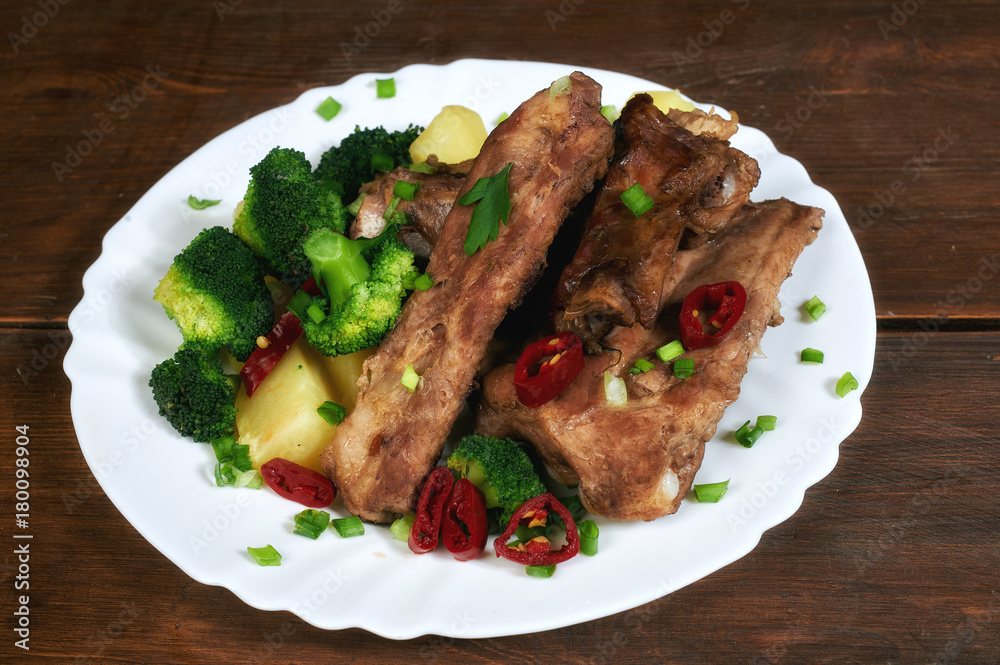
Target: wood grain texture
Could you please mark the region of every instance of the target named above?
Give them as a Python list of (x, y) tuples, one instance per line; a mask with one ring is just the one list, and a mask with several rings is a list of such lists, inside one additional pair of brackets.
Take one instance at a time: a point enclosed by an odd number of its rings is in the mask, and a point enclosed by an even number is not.
[[(102, 663), (645, 663), (698, 664), (995, 663), (1000, 661), (1000, 510), (996, 396), (1000, 388), (1000, 290), (994, 267), (1000, 252), (998, 178), (1000, 174), (998, 2), (985, 0), (842, 2), (753, 0), (631, 3), (602, 0), (484, 3), (402, 0), (402, 11), (358, 53), (346, 58), (341, 49), (389, 0), (337, 4), (322, 1), (182, 0), (163, 6), (133, 0), (7, 3), (0, 8), (0, 26), (8, 41), (0, 49), (0, 145), (0, 423), (5, 443), (0, 446), (0, 538), (12, 543), (13, 427), (28, 423), (32, 438), (32, 651), (14, 650), (11, 630), (17, 560), (8, 547), (0, 552), (0, 613), (7, 617), (0, 661)], [(633, 611), (540, 635), (467, 641), (430, 636), (395, 643), (358, 630), (321, 632), (290, 614), (254, 611), (225, 590), (195, 583), (144, 541), (104, 495), (79, 452), (69, 413), (70, 384), (62, 372), (67, 316), (82, 295), (81, 275), (100, 254), (102, 236), (156, 181), (205, 142), (257, 113), (291, 101), (308, 88), (339, 83), (360, 72), (387, 72), (415, 62), (444, 63), (465, 57), (547, 60), (620, 71), (681, 88), (695, 98), (737, 110), (745, 124), (760, 128), (837, 198), (858, 240), (872, 279), (880, 328), (874, 378), (862, 399), (865, 412), (860, 428), (843, 445), (835, 472), (808, 492), (796, 515), (767, 533), (752, 553), (694, 585)], [(89, 141), (93, 148), (66, 172), (67, 151)]]

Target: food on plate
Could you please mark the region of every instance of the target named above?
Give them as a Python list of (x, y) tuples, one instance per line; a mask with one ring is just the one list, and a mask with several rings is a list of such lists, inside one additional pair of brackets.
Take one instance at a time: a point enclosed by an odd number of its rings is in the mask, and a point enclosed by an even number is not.
[[(709, 133), (696, 136), (662, 114), (648, 95), (640, 94), (630, 100), (621, 114), (622, 139), (617, 147), (619, 155), (609, 170), (573, 260), (562, 272), (556, 295), (562, 314), (555, 326), (571, 330), (583, 338), (590, 352), (599, 351), (603, 337), (615, 326), (652, 327), (661, 310), (663, 286), (674, 265), (674, 255), (686, 230), (700, 235), (719, 233), (745, 204), (760, 175), (756, 161)], [(632, 211), (622, 197), (637, 184), (649, 198), (644, 212)]]
[(426, 162), (432, 154), (440, 161), (451, 164), (455, 164), (475, 158), (479, 153), (487, 137), (487, 133), (481, 117), (473, 110), (463, 106), (450, 105), (444, 107), (421, 134), (410, 144), (409, 155), (413, 162)]
[(398, 166), (407, 165), (416, 160), (411, 160), (409, 150), (411, 145), (423, 130), (420, 126), (409, 125), (406, 130), (390, 132), (381, 127), (371, 128), (357, 128), (338, 145), (327, 150), (322, 156), (313, 174), (316, 180), (328, 183), (338, 183), (342, 191), (343, 201), (352, 201), (357, 197), (362, 185), (370, 181), (374, 172), (387, 172)]
[(192, 348), (181, 348), (170, 358), (157, 365), (152, 371), (149, 383), (160, 414), (183, 436), (190, 436), (196, 441), (206, 443), (216, 438), (233, 435), (236, 412), (233, 403), (235, 392), (233, 384), (223, 372), (222, 363), (215, 354), (206, 354), (203, 350)]
[(516, 509), (529, 499), (547, 491), (524, 448), (514, 440), (476, 435), (467, 435), (461, 439), (447, 461), (447, 465), (458, 477), (467, 479), (483, 492), (486, 509), (493, 511), (497, 522), (503, 525), (507, 524)]
[[(581, 73), (572, 74), (558, 93), (546, 88), (522, 104), (490, 134), (477, 157), (462, 191), (466, 194), (483, 179), (489, 179), (509, 168), (509, 216), (504, 226), (493, 216), (495, 238), (470, 256), (465, 245), (476, 206), (455, 205), (449, 213), (426, 270), (435, 283), (429, 290), (412, 293), (392, 331), (365, 364), (355, 409), (339, 427), (322, 457), (324, 468), (339, 487), (347, 510), (373, 521), (387, 522), (413, 509), (421, 483), (439, 459), (446, 437), (463, 405), (489, 341), (508, 308), (519, 301), (541, 271), (548, 246), (568, 212), (606, 171), (613, 144), (613, 130), (600, 112), (600, 86)], [(413, 393), (399, 383), (406, 366), (411, 365), (422, 379)]]
[[(703, 457), (705, 442), (711, 438), (726, 407), (738, 397), (741, 380), (767, 326), (781, 323), (776, 294), (802, 249), (814, 239), (821, 226), (822, 211), (783, 200), (747, 204), (712, 241), (690, 249), (679, 249), (662, 288), (661, 315), (650, 330), (638, 325), (612, 328), (603, 341), (605, 348), (586, 357), (586, 367), (575, 382), (558, 397), (536, 409), (524, 406), (517, 398), (513, 384), (514, 364), (498, 367), (485, 376), (476, 415), (476, 431), (484, 435), (520, 438), (532, 442), (551, 476), (565, 485), (579, 485), (583, 505), (592, 513), (617, 520), (649, 520), (675, 512), (689, 489)], [(738, 281), (746, 290), (746, 308), (730, 332), (713, 346), (687, 351), (669, 362), (658, 361), (655, 351), (678, 337), (678, 308), (687, 295), (705, 284)], [(620, 407), (607, 405), (601, 374), (606, 371), (623, 380), (627, 389), (627, 403)], [(694, 362), (690, 378), (675, 377), (671, 364), (683, 359)], [(633, 375), (629, 370), (641, 359), (653, 367)]]

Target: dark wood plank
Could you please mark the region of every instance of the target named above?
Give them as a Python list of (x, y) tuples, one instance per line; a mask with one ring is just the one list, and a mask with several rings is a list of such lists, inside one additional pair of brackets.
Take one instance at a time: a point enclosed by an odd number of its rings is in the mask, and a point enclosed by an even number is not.
[[(359, 630), (328, 632), (315, 629), (290, 614), (255, 611), (227, 591), (191, 581), (138, 535), (103, 494), (78, 450), (68, 411), (69, 386), (58, 357), (25, 383), (11, 369), (53, 341), (45, 332), (0, 332), (5, 441), (0, 458), (0, 478), (13, 477), (15, 425), (31, 426), (31, 655), (66, 662), (175, 664), (221, 662), (536, 663), (543, 659), (569, 663), (925, 663), (994, 663), (1000, 654), (1000, 594), (995, 577), (1000, 561), (1000, 507), (995, 497), (1000, 475), (995, 413), (989, 406), (1000, 389), (1000, 333), (935, 334), (924, 338), (910, 332), (883, 333), (874, 379), (862, 399), (865, 413), (860, 429), (841, 446), (841, 460), (832, 474), (808, 492), (802, 507), (791, 519), (766, 533), (753, 553), (709, 577), (656, 602), (609, 618), (535, 636), (466, 641), (429, 636), (402, 642), (387, 641)], [(0, 555), (2, 586), (10, 590), (17, 563), (10, 552)], [(0, 608), (8, 617), (15, 609), (13, 593), (1, 593)], [(13, 519), (0, 520), (0, 538), (12, 543)], [(524, 602), (559, 603), (543, 594)], [(0, 652), (13, 653), (9, 639)]]

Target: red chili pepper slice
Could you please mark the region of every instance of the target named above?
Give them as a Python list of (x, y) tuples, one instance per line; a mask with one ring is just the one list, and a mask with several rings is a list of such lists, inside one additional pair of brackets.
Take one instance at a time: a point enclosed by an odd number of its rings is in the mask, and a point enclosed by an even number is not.
[(330, 505), (336, 496), (336, 490), (332, 482), (325, 476), (313, 470), (283, 458), (274, 458), (260, 466), (261, 475), (268, 486), (281, 496), (311, 508), (321, 508)]
[(581, 338), (572, 332), (565, 331), (545, 338), (527, 347), (515, 365), (514, 384), (516, 393), (520, 402), (530, 408), (536, 408), (548, 402), (563, 392), (576, 378), (584, 368), (583, 346)]
[(268, 335), (269, 345), (263, 349), (259, 347), (254, 350), (239, 372), (248, 397), (252, 397), (253, 393), (280, 360), (290, 347), (303, 333), (299, 319), (291, 312), (285, 312)]
[(447, 549), (457, 560), (464, 561), (475, 559), (485, 550), (488, 534), (488, 524), (484, 494), (466, 478), (462, 478), (455, 482), (444, 510), (441, 537)]
[(310, 276), (303, 284), (300, 288), (307, 293), (312, 296), (317, 296), (321, 295), (322, 291), (318, 285), (314, 276)]
[[(747, 295), (744, 287), (737, 280), (699, 286), (690, 292), (683, 301), (680, 314), (680, 339), (685, 349), (692, 350), (716, 345), (733, 329), (745, 310)], [(699, 316), (707, 310), (715, 310), (703, 325)]]
[[(564, 562), (579, 553), (580, 541), (575, 522), (570, 511), (549, 492), (530, 499), (520, 506), (514, 514), (502, 535), (495, 540), (494, 545), (496, 555), (523, 565), (548, 565)], [(564, 522), (566, 533), (566, 543), (558, 550), (552, 550), (547, 543), (539, 540), (533, 540), (526, 544), (523, 550), (507, 546), (507, 542), (523, 522), (529, 523), (538, 511), (555, 511)]]
[(411, 550), (416, 553), (421, 554), (434, 550), (437, 546), (439, 539), (445, 506), (454, 485), (454, 478), (450, 470), (446, 467), (436, 467), (430, 474), (423, 487), (417, 503), (415, 519), (410, 532), (408, 543)]

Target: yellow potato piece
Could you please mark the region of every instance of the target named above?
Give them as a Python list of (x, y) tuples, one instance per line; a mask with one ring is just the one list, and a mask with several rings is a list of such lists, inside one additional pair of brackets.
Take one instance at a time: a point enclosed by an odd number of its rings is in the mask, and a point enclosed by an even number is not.
[(430, 154), (435, 154), (440, 162), (451, 164), (458, 163), (477, 156), (487, 136), (485, 125), (478, 113), (464, 106), (451, 105), (443, 107), (440, 112), (410, 146), (410, 156), (413, 162), (425, 162)]
[(236, 425), (240, 443), (249, 445), (250, 456), (255, 468), (275, 457), (281, 457), (321, 472), (319, 455), (337, 430), (318, 415), (317, 408), (327, 400), (343, 404), (349, 411), (353, 408), (358, 390), (354, 383), (360, 375), (362, 364), (370, 351), (332, 358), (323, 357), (300, 338), (291, 347), (249, 399), (241, 386), (235, 401), (237, 410)]
[[(669, 109), (674, 108), (684, 111), (691, 111), (695, 108), (693, 104), (683, 99), (677, 90), (671, 90), (667, 91), (646, 91), (645, 94), (649, 94), (652, 97), (654, 105), (662, 112), (666, 114)], [(642, 94), (642, 92), (633, 93), (633, 97), (638, 94)]]

